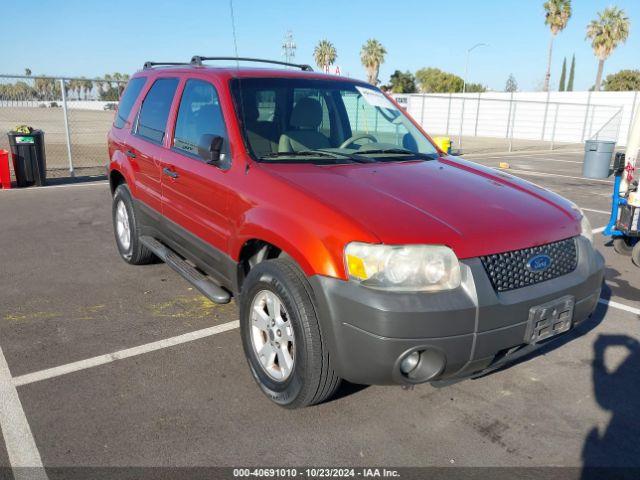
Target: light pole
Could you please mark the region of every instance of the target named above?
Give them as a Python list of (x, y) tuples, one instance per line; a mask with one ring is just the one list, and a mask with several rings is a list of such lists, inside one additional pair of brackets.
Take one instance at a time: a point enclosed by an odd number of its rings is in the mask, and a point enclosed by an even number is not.
[(488, 44), (482, 43), (478, 43), (471, 47), (472, 48), (467, 49), (466, 56), (465, 68), (465, 72), (463, 80), (463, 90), (462, 94), (466, 92), (467, 77), (468, 74), (469, 60), (470, 53), (475, 49), (482, 46), (489, 46)]
[[(466, 53), (465, 70), (463, 81), (463, 94), (466, 92), (466, 88), (470, 53), (475, 49), (482, 46), (488, 46), (488, 44), (482, 43), (478, 43), (467, 49)], [(465, 98), (463, 95), (462, 99), (461, 113), (459, 134), (458, 143), (458, 149), (462, 149), (462, 141), (461, 139), (462, 135), (464, 116), (465, 102)]]

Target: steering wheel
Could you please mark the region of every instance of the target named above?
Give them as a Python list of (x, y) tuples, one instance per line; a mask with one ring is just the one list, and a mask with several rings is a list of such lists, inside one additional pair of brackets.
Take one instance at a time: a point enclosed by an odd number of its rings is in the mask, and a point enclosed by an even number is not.
[(375, 137), (369, 134), (363, 134), (365, 133), (361, 134), (357, 134), (352, 136), (343, 142), (339, 147), (341, 149), (345, 148), (352, 144), (358, 140), (365, 139), (367, 139), (374, 143), (377, 143), (378, 141)]

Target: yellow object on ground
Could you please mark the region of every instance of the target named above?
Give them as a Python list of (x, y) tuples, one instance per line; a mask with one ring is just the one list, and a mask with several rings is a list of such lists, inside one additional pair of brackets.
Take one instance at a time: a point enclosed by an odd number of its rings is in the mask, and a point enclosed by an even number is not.
[(443, 136), (439, 136), (437, 137), (433, 137), (433, 139), (437, 146), (443, 151), (447, 153), (449, 153), (451, 148), (451, 142), (450, 137)]
[(499, 168), (505, 169), (509, 169), (510, 168), (510, 164), (506, 162), (500, 162), (499, 164)]

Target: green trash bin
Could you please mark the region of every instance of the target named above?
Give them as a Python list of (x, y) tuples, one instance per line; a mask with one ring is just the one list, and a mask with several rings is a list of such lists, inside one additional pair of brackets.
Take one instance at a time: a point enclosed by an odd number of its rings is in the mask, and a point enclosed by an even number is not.
[(616, 143), (615, 141), (591, 140), (585, 141), (585, 152), (583, 166), (583, 176), (589, 178), (608, 178), (610, 174), (611, 164)]

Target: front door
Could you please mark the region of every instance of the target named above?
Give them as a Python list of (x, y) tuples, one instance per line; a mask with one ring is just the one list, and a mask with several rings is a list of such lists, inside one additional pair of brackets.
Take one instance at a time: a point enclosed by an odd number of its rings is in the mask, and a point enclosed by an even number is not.
[[(230, 229), (230, 225), (227, 214), (229, 193), (226, 178), (228, 174), (229, 156), (228, 139), (218, 95), (214, 86), (208, 80), (191, 78), (184, 83), (176, 118), (173, 138), (170, 149), (163, 157), (162, 172), (162, 202), (163, 214), (168, 220), (168, 230), (175, 229), (174, 242), (187, 242), (190, 253), (197, 255), (198, 260), (204, 260), (215, 272), (207, 272), (216, 276), (225, 272), (225, 260)], [(198, 155), (198, 147), (202, 142), (203, 135), (217, 135), (223, 138), (223, 159), (219, 164), (211, 165)]]

